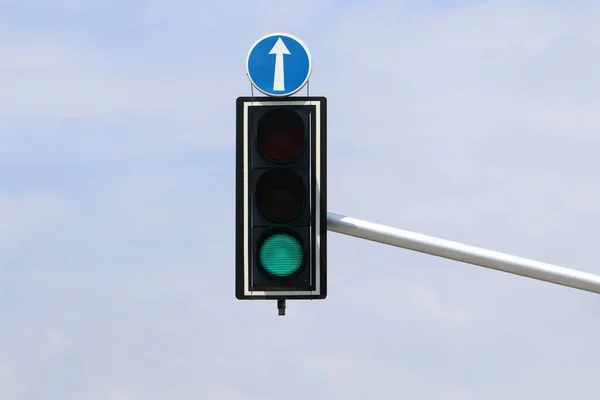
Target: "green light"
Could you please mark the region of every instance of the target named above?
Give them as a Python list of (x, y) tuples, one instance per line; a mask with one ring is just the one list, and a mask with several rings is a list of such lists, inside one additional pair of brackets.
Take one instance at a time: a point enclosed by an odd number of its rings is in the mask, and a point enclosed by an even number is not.
[(303, 253), (302, 248), (298, 240), (288, 234), (274, 234), (266, 239), (263, 243), (259, 251), (259, 260), (264, 269), (270, 274), (279, 277), (284, 277), (294, 274), (300, 267), (303, 260)]

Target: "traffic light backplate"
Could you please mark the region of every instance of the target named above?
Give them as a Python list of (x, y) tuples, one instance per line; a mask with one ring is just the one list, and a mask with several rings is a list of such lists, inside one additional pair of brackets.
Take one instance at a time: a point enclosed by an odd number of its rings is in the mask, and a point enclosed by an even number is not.
[(236, 298), (241, 299), (325, 299), (327, 292), (326, 259), (327, 238), (326, 153), (326, 136), (327, 102), (325, 97), (291, 97), (274, 99), (270, 97), (239, 97), (236, 106), (237, 131), (236, 144)]

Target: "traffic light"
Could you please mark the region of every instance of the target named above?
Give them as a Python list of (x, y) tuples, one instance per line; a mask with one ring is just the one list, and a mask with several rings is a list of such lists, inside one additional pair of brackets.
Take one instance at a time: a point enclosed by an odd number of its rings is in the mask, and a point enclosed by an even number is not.
[(327, 290), (326, 261), (327, 234), (326, 173), (326, 97), (291, 97), (275, 99), (268, 97), (239, 97), (236, 106), (237, 131), (236, 148), (236, 297), (241, 300), (266, 299), (325, 299)]

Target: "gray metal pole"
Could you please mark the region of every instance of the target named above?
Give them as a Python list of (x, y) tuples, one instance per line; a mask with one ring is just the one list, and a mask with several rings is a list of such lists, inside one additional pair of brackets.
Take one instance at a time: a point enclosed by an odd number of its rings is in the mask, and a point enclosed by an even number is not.
[(328, 230), (334, 232), (428, 254), (531, 278), (600, 294), (600, 276), (532, 260), (467, 245), (407, 231), (362, 220), (338, 214), (328, 213)]

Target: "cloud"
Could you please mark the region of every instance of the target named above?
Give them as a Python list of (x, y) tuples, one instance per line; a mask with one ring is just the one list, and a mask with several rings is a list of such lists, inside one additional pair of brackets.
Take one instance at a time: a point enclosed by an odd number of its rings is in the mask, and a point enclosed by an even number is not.
[(291, 3), (93, 2), (47, 2), (34, 10), (14, 2), (3, 17), (0, 45), (0, 205), (0, 261), (0, 397), (10, 399), (266, 399), (408, 397), (415, 399), (593, 398), (599, 369), (594, 343), (600, 331), (595, 295), (335, 234), (329, 234), (329, 295), (326, 301), (289, 302), (286, 318), (277, 317), (274, 302), (239, 302), (234, 299), (234, 99), (249, 92), (243, 61), (251, 42), (269, 31), (285, 30), (301, 37), (309, 46), (315, 61), (310, 91), (329, 98), (329, 210), (406, 229), (597, 273), (595, 228), (598, 224), (597, 91), (597, 5), (518, 2), (412, 2), (376, 1), (368, 4), (323, 2)]
[(0, 382), (3, 382), (4, 384), (8, 384), (11, 382), (13, 375), (12, 367), (8, 364), (1, 364), (0, 367)]
[(57, 192), (38, 192), (11, 194), (0, 194), (0, 276), (12, 268), (16, 268), (20, 263), (19, 259), (14, 256), (24, 251), (30, 253), (37, 243), (43, 242), (48, 235), (53, 235), (57, 227), (68, 218), (68, 211), (64, 199)]
[(218, 64), (215, 60), (164, 66), (159, 59), (147, 62), (122, 60), (109, 53), (79, 44), (57, 39), (48, 39), (43, 41), (27, 40), (6, 44), (0, 43), (0, 57), (6, 61), (0, 68), (0, 153), (11, 158), (18, 154), (34, 152), (46, 158), (50, 149), (56, 157), (61, 153), (89, 154), (94, 157), (113, 158), (142, 153), (161, 154), (189, 148), (229, 145), (234, 142), (232, 136), (208, 133), (219, 131), (221, 122), (214, 117), (226, 118), (222, 104), (228, 101), (222, 94), (228, 91), (226, 82), (204, 77), (217, 74)]

